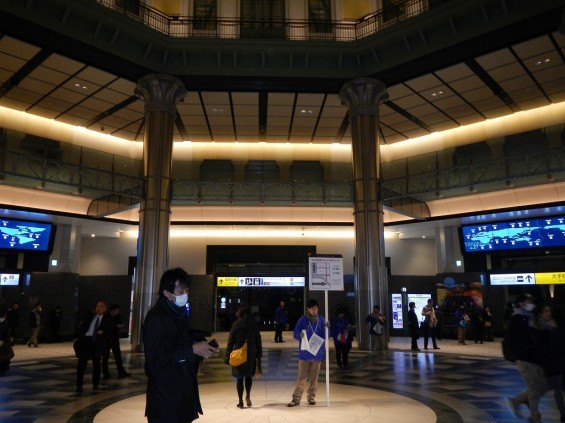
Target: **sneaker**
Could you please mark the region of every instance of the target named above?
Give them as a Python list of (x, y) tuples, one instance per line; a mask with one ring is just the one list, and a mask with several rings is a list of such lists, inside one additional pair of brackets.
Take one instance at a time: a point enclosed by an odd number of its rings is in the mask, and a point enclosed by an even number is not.
[(292, 401), (286, 405), (288, 406), (286, 407), (294, 407), (299, 405), (299, 402)]
[(521, 418), (523, 417), (518, 404), (517, 404), (510, 398), (506, 398), (505, 401), (507, 406), (512, 414), (515, 418)]
[(315, 405), (316, 405), (316, 403), (315, 399), (311, 398), (313, 399), (309, 399), (308, 402), (308, 404), (312, 406)]

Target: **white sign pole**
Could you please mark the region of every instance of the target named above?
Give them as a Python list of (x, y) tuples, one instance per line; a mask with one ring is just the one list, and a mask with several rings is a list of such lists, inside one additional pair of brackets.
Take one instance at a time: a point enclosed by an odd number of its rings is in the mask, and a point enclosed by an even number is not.
[[(327, 315), (329, 313), (328, 294), (329, 290), (344, 291), (343, 270), (343, 258), (337, 255), (325, 256), (321, 255), (319, 256), (313, 256), (309, 257), (309, 287), (310, 291), (323, 290), (324, 292), (326, 317), (326, 321), (330, 321)], [(329, 356), (329, 328), (325, 327), (325, 344), (326, 366), (326, 407), (330, 406)]]
[[(330, 407), (330, 392), (329, 369), (329, 329), (327, 326), (325, 329), (325, 354), (326, 358), (325, 362), (326, 366), (326, 407)], [(328, 290), (324, 290), (325, 307), (326, 313), (326, 321), (330, 322), (328, 316), (329, 311), (328, 306)]]

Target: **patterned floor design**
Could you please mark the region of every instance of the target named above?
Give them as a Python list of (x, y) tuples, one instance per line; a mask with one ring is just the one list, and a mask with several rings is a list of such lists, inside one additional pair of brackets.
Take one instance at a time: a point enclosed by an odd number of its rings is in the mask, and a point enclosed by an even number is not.
[[(376, 389), (406, 396), (422, 403), (434, 410), (440, 423), (463, 423), (486, 422), (508, 423), (526, 420), (516, 420), (509, 412), (503, 399), (523, 389), (523, 383), (514, 365), (499, 358), (438, 352), (424, 352), (414, 353), (404, 350), (392, 350), (387, 354), (376, 354), (363, 351), (352, 351), (350, 357), (351, 373), (339, 373), (333, 359), (333, 350), (330, 356), (330, 378), (332, 383)], [(69, 355), (14, 362), (11, 369), (0, 380), (0, 421), (9, 423), (92, 422), (97, 413), (109, 405), (126, 398), (144, 393), (146, 380), (143, 371), (143, 354), (126, 352), (124, 356), (132, 376), (126, 379), (111, 379), (103, 382), (103, 391), (92, 391), (89, 386), (90, 368), (86, 372), (84, 391), (80, 396), (74, 392), (76, 359)], [(264, 351), (263, 366), (264, 374), (263, 381), (291, 381), (295, 379), (297, 368), (297, 350), (288, 348), (284, 349), (269, 348)], [(232, 381), (229, 367), (224, 364), (222, 355), (203, 362), (199, 378), (200, 384)], [(541, 409), (545, 423), (558, 422), (559, 418), (551, 394), (543, 398)], [(325, 368), (323, 364), (319, 390), (323, 388)]]

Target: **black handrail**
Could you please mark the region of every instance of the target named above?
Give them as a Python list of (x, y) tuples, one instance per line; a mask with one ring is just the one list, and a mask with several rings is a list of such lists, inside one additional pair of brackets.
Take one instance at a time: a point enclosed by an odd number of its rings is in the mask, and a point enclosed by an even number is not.
[(187, 16), (170, 16), (140, 2), (133, 0), (94, 0), (99, 4), (115, 11), (145, 25), (154, 30), (175, 38), (281, 39), (285, 40), (306, 41), (316, 40), (346, 42), (356, 41), (370, 36), (380, 31), (388, 28), (404, 20), (412, 18), (448, 3), (454, 0), (396, 0), (392, 5), (353, 21), (339, 21), (333, 20), (323, 21), (301, 20), (279, 20), (224, 18), (207, 18)]

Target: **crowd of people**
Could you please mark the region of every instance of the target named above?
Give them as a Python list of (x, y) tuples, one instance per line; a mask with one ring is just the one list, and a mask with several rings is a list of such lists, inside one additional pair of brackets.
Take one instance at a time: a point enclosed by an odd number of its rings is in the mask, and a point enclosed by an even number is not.
[(534, 298), (528, 294), (521, 294), (517, 300), (517, 305), (509, 322), (507, 337), (508, 345), (507, 358), (511, 356), (526, 384), (526, 389), (514, 396), (507, 399), (507, 403), (513, 414), (517, 417), (522, 417), (522, 407), (529, 408), (529, 421), (535, 423), (542, 422), (542, 417), (539, 408), (540, 400), (545, 393), (551, 390), (554, 394), (555, 403), (560, 413), (560, 421), (565, 422), (564, 380), (565, 376), (565, 314), (563, 306), (558, 306), (553, 309), (549, 304), (541, 303), (535, 303)]
[[(215, 340), (207, 341), (203, 333), (191, 327), (189, 301), (190, 277), (182, 268), (165, 271), (160, 280), (158, 300), (146, 315), (142, 328), (147, 384), (145, 413), (149, 423), (184, 423), (194, 421), (202, 412), (198, 391), (197, 373), (202, 360), (219, 353), (219, 346)], [(525, 382), (527, 389), (506, 400), (511, 412), (518, 418), (527, 407), (530, 422), (541, 423), (540, 400), (546, 392), (553, 391), (556, 406), (565, 422), (564, 380), (565, 376), (565, 309), (535, 302), (530, 294), (521, 294), (515, 305), (507, 304), (502, 322), (512, 359)], [(306, 302), (304, 313), (294, 324), (293, 337), (298, 343), (298, 367), (296, 383), (288, 407), (299, 406), (305, 393), (308, 406), (315, 406), (321, 362), (325, 359), (326, 327), (333, 342), (338, 372), (350, 372), (349, 356), (356, 333), (356, 327), (347, 307), (339, 305), (330, 320), (319, 314), (319, 304), (314, 298)], [(109, 359), (113, 353), (119, 379), (130, 376), (123, 363), (119, 342), (120, 330), (124, 327), (118, 303), (109, 307), (101, 299), (81, 322), (74, 348), (77, 357), (76, 392), (82, 393), (87, 362), (92, 361), (92, 385), (94, 390), (100, 389), (100, 380), (110, 378)], [(255, 318), (246, 305), (240, 305), (230, 331), (223, 361), (229, 365), (236, 383), (237, 408), (252, 407), (252, 381), (261, 376), (263, 348), (261, 334)], [(468, 308), (462, 301), (454, 310), (453, 319), (459, 345), (466, 345), (469, 337), (478, 344), (494, 340), (494, 319), (490, 306)], [(420, 312), (413, 301), (408, 304), (408, 328), (412, 351), (420, 351), (418, 340), (422, 334), (424, 340), (423, 349), (428, 349), (430, 338), (433, 349), (440, 349), (436, 341), (442, 337), (438, 327), (440, 312), (431, 298)], [(0, 376), (8, 370), (20, 324), (19, 305), (15, 303), (7, 310), (0, 310)], [(376, 304), (365, 320), (370, 350), (377, 354), (387, 354), (387, 318)], [(285, 342), (282, 335), (288, 328), (288, 313), (282, 300), (275, 309), (275, 343)], [(32, 333), (26, 345), (38, 347), (38, 333), (42, 323), (42, 306), (37, 302), (30, 313), (29, 324)], [(58, 328), (63, 315), (59, 306), (50, 313), (50, 341), (58, 342)], [(244, 359), (236, 364), (230, 359), (231, 354), (243, 352)]]

